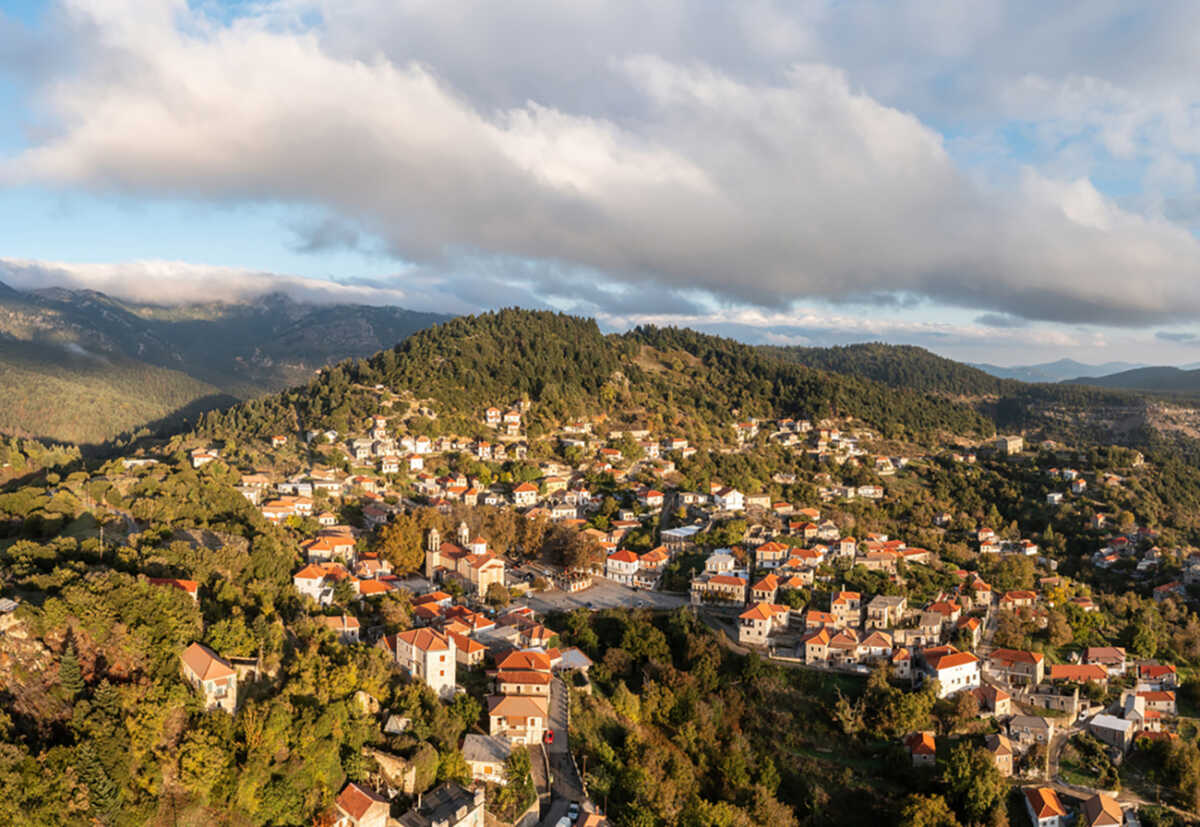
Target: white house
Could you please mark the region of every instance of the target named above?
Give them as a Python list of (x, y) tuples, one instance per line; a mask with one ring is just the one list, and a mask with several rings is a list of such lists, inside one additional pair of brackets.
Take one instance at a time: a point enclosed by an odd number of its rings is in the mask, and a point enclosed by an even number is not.
[(639, 569), (640, 562), (637, 554), (627, 549), (617, 551), (607, 557), (605, 568), (605, 576), (609, 579), (625, 585), (632, 585)]
[(428, 628), (410, 630), (385, 639), (389, 642), (394, 639), (394, 655), (396, 662), (409, 672), (414, 679), (423, 681), (444, 699), (452, 697), (455, 691), (456, 675), (456, 660), (454, 639)]
[(512, 493), (513, 503), (518, 506), (530, 506), (536, 504), (538, 497), (538, 487), (532, 483), (526, 482), (514, 487)]
[(1023, 790), (1027, 812), (1032, 822), (1035, 827), (1064, 827), (1067, 823), (1067, 813), (1054, 790), (1048, 787), (1034, 787)]
[(738, 640), (739, 644), (765, 646), (771, 634), (778, 629), (786, 629), (790, 616), (789, 606), (761, 602), (753, 605), (739, 616)]
[(742, 511), (745, 507), (744, 495), (739, 490), (732, 488), (726, 487), (718, 490), (713, 494), (714, 504), (719, 508), (728, 511)]
[(922, 654), (924, 664), (923, 671), (928, 678), (937, 679), (940, 685), (939, 697), (947, 697), (959, 691), (978, 688), (980, 684), (980, 660), (971, 652), (961, 652), (952, 646), (937, 646), (925, 650)]

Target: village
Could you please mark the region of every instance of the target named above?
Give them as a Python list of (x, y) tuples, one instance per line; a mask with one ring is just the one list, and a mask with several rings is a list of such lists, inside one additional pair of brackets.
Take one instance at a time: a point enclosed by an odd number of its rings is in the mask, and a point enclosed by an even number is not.
[[(1144, 741), (1175, 738), (1177, 676), (1173, 665), (1128, 656), (1120, 645), (1083, 646), (1059, 663), (1040, 652), (997, 645), (997, 630), (1006, 616), (1045, 629), (1049, 611), (1087, 613), (1096, 609), (1086, 587), (1058, 574), (1035, 540), (979, 525), (966, 532), (978, 558), (1023, 558), (1038, 573), (1032, 588), (996, 588), (979, 573), (885, 533), (848, 534), (842, 509), (849, 503), (884, 501), (890, 488), (933, 459), (927, 454), (878, 454), (875, 434), (850, 422), (732, 421), (715, 452), (744, 455), (770, 445), (836, 469), (868, 469), (871, 481), (854, 484), (827, 472), (812, 475), (813, 502), (796, 502), (773, 495), (798, 481), (794, 470), (779, 467), (757, 492), (713, 481), (701, 492), (678, 487), (676, 464), (700, 450), (685, 437), (581, 419), (531, 440), (523, 428), (528, 402), (479, 412), (491, 439), (413, 435), (394, 417), (375, 415), (360, 433), (309, 431), (274, 436), (263, 450), (324, 459), (284, 478), (264, 469), (243, 470), (239, 490), (272, 523), (313, 529), (298, 545), (303, 562), (292, 575), (293, 584), (341, 643), (383, 648), (397, 668), (447, 701), (464, 690), (464, 672), (485, 675), (487, 734), (467, 733), (461, 747), (478, 789), (449, 784), (427, 794), (401, 825), (482, 825), (485, 784), (503, 784), (506, 761), (515, 749), (531, 749), (540, 799), (519, 824), (606, 824), (571, 755), (566, 686), (586, 685), (590, 659), (577, 648), (563, 648), (543, 621), (547, 613), (575, 609), (689, 607), (731, 647), (789, 667), (864, 676), (883, 666), (891, 681), (912, 691), (931, 686), (939, 699), (969, 696), (971, 715), (989, 729), (982, 741), (1001, 774), (1021, 783), (1031, 823), (1041, 826), (1136, 824), (1136, 798), (1068, 781), (1059, 771), (1060, 759), (1079, 735), (1096, 739), (1116, 764)], [(422, 532), (420, 568), (401, 572), (364, 541), (396, 516), (412, 510), (490, 507), (578, 532), (589, 550), (571, 564), (535, 559), (472, 534), (465, 521), (446, 537), (434, 527)], [(184, 673), (212, 707), (234, 712), (243, 667), (196, 643), (182, 655)], [(373, 788), (351, 782), (337, 799), (335, 825), (385, 825), (388, 796), (408, 791), (403, 760)], [(1096, 547), (1093, 563), (1101, 569), (1127, 561), (1136, 576), (1153, 577), (1162, 558), (1152, 533), (1127, 528)], [(1119, 475), (1050, 468), (1047, 506), (1085, 495), (1089, 486), (1121, 485)], [(413, 628), (389, 635), (369, 620), (371, 601), (398, 590), (411, 594)], [(981, 455), (1019, 463), (1030, 451), (1020, 437), (1002, 437), (986, 444), (952, 447), (941, 459), (971, 465)], [(947, 736), (920, 730), (902, 739), (914, 767), (933, 766)], [(1200, 562), (1184, 563), (1184, 578), (1153, 587), (1154, 600), (1183, 599), (1185, 586), (1200, 578)], [(219, 445), (192, 449), (193, 467), (224, 461)], [(851, 573), (878, 586), (874, 592), (846, 585)], [(953, 514), (935, 513), (925, 530), (950, 525)], [(1105, 513), (1090, 516), (1091, 531), (1108, 531)], [(330, 613), (349, 598), (363, 606), (362, 611)], [(502, 477), (506, 462), (537, 473)], [(382, 727), (404, 727), (385, 710), (378, 710)], [(348, 504), (362, 517), (356, 526), (342, 521)], [(454, 471), (465, 457), (483, 474)], [(603, 493), (588, 483), (599, 476), (609, 481)]]

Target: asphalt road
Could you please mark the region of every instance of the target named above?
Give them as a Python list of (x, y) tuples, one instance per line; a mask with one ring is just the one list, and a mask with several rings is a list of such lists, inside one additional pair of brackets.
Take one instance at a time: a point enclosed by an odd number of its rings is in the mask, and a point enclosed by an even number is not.
[(588, 589), (572, 594), (559, 590), (531, 593), (525, 598), (525, 602), (535, 611), (544, 613), (552, 611), (566, 611), (577, 608), (601, 609), (622, 607), (629, 608), (649, 608), (659, 610), (669, 610), (688, 604), (688, 597), (684, 595), (670, 594), (654, 591), (636, 590), (598, 577)]
[(554, 743), (546, 745), (552, 778), (552, 801), (541, 822), (544, 827), (554, 827), (560, 818), (566, 816), (569, 803), (573, 801), (582, 803), (584, 799), (582, 786), (569, 752), (569, 742), (566, 687), (561, 680), (555, 679), (551, 684), (550, 713), (550, 725), (555, 734)]

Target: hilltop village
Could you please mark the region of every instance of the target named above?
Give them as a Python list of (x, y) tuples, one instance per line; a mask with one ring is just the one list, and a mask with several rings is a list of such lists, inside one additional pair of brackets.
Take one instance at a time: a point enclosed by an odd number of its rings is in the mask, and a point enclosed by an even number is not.
[[(784, 665), (865, 675), (884, 667), (892, 684), (951, 701), (966, 730), (987, 721), (979, 743), (1002, 777), (1019, 779), (1033, 824), (1109, 824), (1131, 805), (1113, 798), (1110, 784), (1057, 786), (1051, 769), (1086, 748), (1100, 752), (1109, 767), (1144, 743), (1177, 738), (1177, 669), (1095, 635), (1073, 647), (1098, 607), (1086, 583), (1056, 573), (1057, 562), (1014, 526), (976, 524), (949, 510), (931, 514), (919, 536), (957, 539), (967, 552), (944, 555), (869, 527), (857, 505), (879, 503), (933, 463), (973, 465), (980, 459), (1028, 468), (1036, 457), (1054, 456), (1061, 464), (1041, 469), (1048, 508), (1123, 485), (1122, 469), (1089, 465), (1086, 458), (1058, 445), (1028, 446), (1016, 435), (930, 453), (882, 452), (876, 433), (850, 421), (732, 420), (716, 452), (743, 456), (773, 446), (825, 469), (802, 481), (809, 498), (796, 501), (798, 474), (781, 467), (746, 488), (714, 478), (700, 491), (681, 486), (677, 465), (698, 453), (686, 437), (582, 418), (530, 442), (522, 427), (527, 401), (479, 411), (488, 438), (413, 435), (396, 416), (375, 415), (357, 432), (310, 431), (274, 436), (265, 451), (312, 456), (319, 461), (285, 477), (260, 468), (242, 473), (238, 490), (267, 520), (306, 532), (293, 584), (342, 643), (379, 646), (401, 671), (447, 700), (463, 690), (462, 673), (484, 670), (487, 734), (467, 734), (461, 747), (476, 784), (502, 782), (512, 750), (538, 744), (565, 753), (570, 737), (565, 718), (553, 714), (567, 674), (585, 683), (591, 659), (540, 622), (547, 613), (574, 608), (688, 607), (733, 647)], [(1149, 588), (1154, 602), (1183, 601), (1187, 585), (1200, 581), (1200, 558), (1159, 547), (1154, 533), (1085, 505), (1096, 571), (1120, 567)], [(236, 670), (217, 653), (184, 654), (213, 663), (224, 684), (185, 666), (210, 705), (233, 711)], [(923, 730), (899, 739), (915, 767), (933, 766), (942, 746), (969, 736)], [(385, 635), (370, 603), (399, 590), (412, 604), (412, 628)], [(410, 527), (402, 568), (384, 536), (398, 515), (427, 514), (422, 527)], [(496, 537), (482, 536), (471, 512), (482, 506), (515, 516)], [(351, 784), (338, 800), (339, 816), (359, 824), (345, 799), (395, 794)], [(550, 531), (568, 535), (557, 553), (543, 554), (527, 546)], [(207, 444), (189, 453), (194, 467), (222, 461), (221, 447)], [(563, 762), (570, 780), (554, 779), (573, 795), (588, 795), (574, 762)], [(459, 520), (444, 536), (430, 512)], [(1126, 474), (1142, 466), (1140, 454), (1128, 451)]]
[(1129, 447), (1079, 447), (1033, 435), (919, 434), (892, 425), (887, 435), (856, 416), (757, 418), (732, 408), (713, 426), (634, 411), (557, 418), (526, 397), (484, 400), (468, 414), (383, 385), (354, 385), (355, 411), (258, 435), (250, 427), (199, 429), (86, 470), (64, 471), (0, 495), (17, 536), (4, 551), (0, 686), (13, 698), (10, 731), (30, 747), (4, 771), (20, 787), (57, 753), (32, 749), (69, 727), (88, 776), (42, 775), (45, 801), (83, 789), (76, 814), (118, 824), (120, 811), (162, 820), (175, 805), (197, 814), (239, 810), (257, 824), (314, 820), (321, 825), (810, 824), (861, 805), (864, 820), (898, 814), (898, 823), (1170, 824), (1200, 802), (1200, 753), (1195, 748), (1200, 621), (1191, 610), (1200, 584), (1200, 556), (1187, 544), (1189, 517), (1156, 464)]

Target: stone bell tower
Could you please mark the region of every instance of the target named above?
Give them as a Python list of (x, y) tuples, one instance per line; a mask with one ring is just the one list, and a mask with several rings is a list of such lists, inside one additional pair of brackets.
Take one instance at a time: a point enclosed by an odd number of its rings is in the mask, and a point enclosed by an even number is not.
[(427, 534), (427, 539), (425, 559), (425, 576), (432, 581), (437, 564), (441, 541), (440, 532), (435, 528), (430, 528)]

